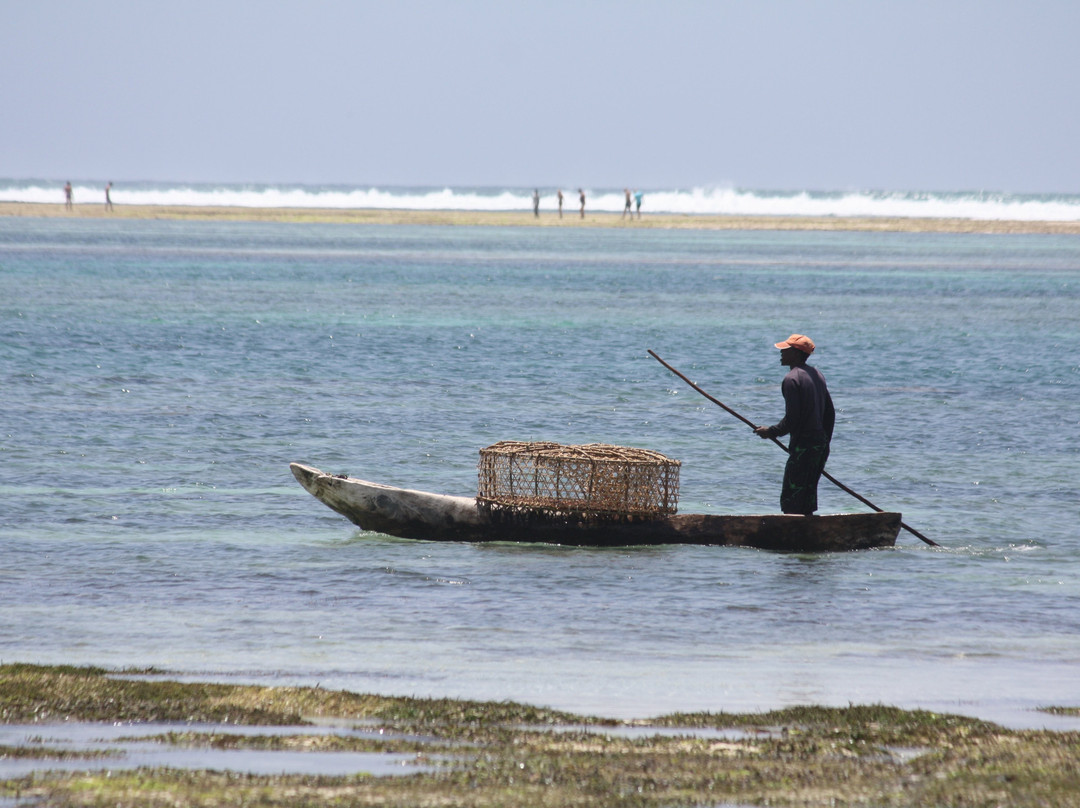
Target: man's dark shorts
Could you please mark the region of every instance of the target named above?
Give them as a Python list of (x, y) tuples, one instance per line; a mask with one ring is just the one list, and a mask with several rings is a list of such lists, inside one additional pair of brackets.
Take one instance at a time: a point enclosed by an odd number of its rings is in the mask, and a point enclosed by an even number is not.
[(803, 445), (792, 445), (785, 469), (780, 505), (783, 513), (809, 515), (817, 510), (817, 486), (829, 455), (829, 442), (823, 439)]

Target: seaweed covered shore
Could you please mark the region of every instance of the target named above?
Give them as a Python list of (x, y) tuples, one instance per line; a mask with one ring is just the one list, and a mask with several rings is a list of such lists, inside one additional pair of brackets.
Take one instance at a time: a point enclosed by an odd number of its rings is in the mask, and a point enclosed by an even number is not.
[[(65, 806), (524, 806), (852, 805), (873, 806), (1066, 806), (1080, 793), (1080, 733), (1009, 729), (971, 718), (875, 705), (842, 708), (802, 707), (757, 714), (689, 713), (629, 722), (573, 714), (513, 703), (387, 697), (311, 688), (173, 682), (163, 672), (0, 664), (0, 724), (35, 726), (22, 744), (0, 747), (0, 758), (40, 758), (33, 773), (0, 781), (0, 804)], [(52, 726), (72, 721), (162, 725), (154, 744), (219, 749), (280, 749), (408, 755), (418, 765), (392, 776), (283, 774), (263, 775), (206, 769), (108, 767), (99, 763), (81, 770), (49, 768), (58, 754), (35, 740)], [(271, 727), (293, 728), (331, 719), (342, 728), (354, 723), (371, 730), (365, 734), (268, 732)], [(1055, 711), (1075, 714), (1075, 707), (1058, 707)]]

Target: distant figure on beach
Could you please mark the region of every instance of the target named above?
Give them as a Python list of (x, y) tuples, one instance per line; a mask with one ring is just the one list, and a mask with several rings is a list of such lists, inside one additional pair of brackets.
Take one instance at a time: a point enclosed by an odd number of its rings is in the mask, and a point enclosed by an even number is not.
[(755, 426), (755, 433), (765, 440), (790, 434), (789, 455), (784, 473), (780, 502), (782, 513), (811, 516), (817, 509), (817, 487), (829, 455), (835, 420), (835, 410), (823, 374), (805, 363), (815, 349), (814, 342), (806, 335), (792, 334), (788, 339), (774, 345), (781, 351), (779, 363), (790, 368), (782, 383), (782, 393), (785, 403), (785, 416), (774, 426)]
[(112, 184), (110, 180), (105, 187), (105, 209), (109, 211), (113, 210), (113, 204), (111, 198), (111, 192)]
[(631, 193), (628, 188), (624, 189), (625, 197), (625, 203), (622, 218), (626, 218), (628, 214), (632, 217), (632, 212)]
[(534, 216), (538, 218), (539, 216), (539, 211), (540, 197), (538, 189), (534, 189), (534, 192), (532, 198), (534, 212)]
[(558, 214), (560, 219), (564, 218), (563, 217), (563, 209), (564, 197), (563, 193), (560, 188), (557, 193), (558, 207)]
[(579, 188), (580, 211), (580, 215), (581, 219), (585, 219), (585, 210), (586, 196), (584, 190)]
[(66, 184), (64, 189), (65, 193), (65, 208), (70, 210), (73, 206), (73, 192), (72, 187), (69, 180)]
[(643, 194), (640, 190), (635, 190), (634, 195), (636, 206), (636, 210), (639, 221), (641, 217), (641, 207)]

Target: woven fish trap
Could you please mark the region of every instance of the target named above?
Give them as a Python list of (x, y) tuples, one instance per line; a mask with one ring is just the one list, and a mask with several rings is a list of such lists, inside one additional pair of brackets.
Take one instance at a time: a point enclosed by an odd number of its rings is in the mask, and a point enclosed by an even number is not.
[(623, 517), (657, 517), (677, 512), (680, 462), (655, 451), (604, 444), (566, 445), (549, 442), (502, 441), (480, 450), (478, 503), (490, 510), (508, 513), (612, 518)]

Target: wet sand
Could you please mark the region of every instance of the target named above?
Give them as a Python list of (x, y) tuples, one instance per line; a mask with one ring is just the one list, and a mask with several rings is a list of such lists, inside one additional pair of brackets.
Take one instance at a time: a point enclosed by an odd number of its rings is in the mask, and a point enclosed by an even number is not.
[(184, 206), (117, 205), (107, 212), (102, 204), (76, 204), (68, 211), (63, 204), (0, 202), (0, 216), (107, 219), (338, 223), (387, 225), (434, 225), (641, 228), (718, 230), (791, 230), (883, 232), (1051, 234), (1080, 234), (1080, 222), (985, 220), (889, 217), (800, 217), (646, 214), (640, 219), (625, 219), (616, 213), (587, 213), (582, 220), (576, 210), (567, 210), (561, 219), (553, 212), (542, 212), (538, 219), (529, 211), (506, 211), (502, 212), (365, 209), (269, 208)]

